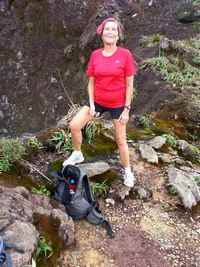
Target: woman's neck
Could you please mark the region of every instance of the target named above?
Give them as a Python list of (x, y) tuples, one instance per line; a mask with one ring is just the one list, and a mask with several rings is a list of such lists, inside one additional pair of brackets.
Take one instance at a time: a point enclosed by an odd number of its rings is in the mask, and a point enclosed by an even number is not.
[(103, 50), (103, 54), (106, 56), (107, 55), (112, 55), (117, 49), (117, 45), (115, 44), (104, 44)]

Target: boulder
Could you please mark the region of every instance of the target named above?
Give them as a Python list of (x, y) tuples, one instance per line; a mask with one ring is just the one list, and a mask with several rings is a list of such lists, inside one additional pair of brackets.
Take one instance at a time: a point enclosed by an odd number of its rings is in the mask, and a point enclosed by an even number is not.
[(157, 136), (155, 137), (148, 142), (148, 146), (149, 145), (152, 147), (156, 149), (160, 149), (166, 142), (166, 138), (165, 138), (161, 136)]
[(104, 173), (110, 169), (110, 167), (108, 163), (103, 161), (97, 161), (99, 162), (89, 163), (85, 163), (77, 165), (82, 171), (88, 175), (88, 177), (90, 177), (98, 175)]
[(168, 170), (169, 184), (175, 187), (182, 201), (184, 206), (187, 208), (192, 208), (192, 206), (195, 206), (200, 200), (200, 191), (196, 182), (195, 181), (194, 176), (195, 178), (195, 173), (189, 173), (185, 171), (178, 169), (172, 166), (170, 166)]
[(39, 220), (45, 216), (49, 222), (53, 224), (56, 222), (58, 226), (57, 230), (61, 241), (66, 247), (74, 242), (74, 225), (72, 219), (61, 209), (53, 208), (48, 197), (34, 194), (32, 194), (22, 186), (14, 188), (7, 188), (3, 186), (0, 186), (0, 203), (1, 207), (0, 212), (0, 236), (2, 236), (6, 242), (12, 243), (17, 247), (11, 250), (11, 255), (13, 262), (13, 266), (18, 267), (24, 266), (30, 262), (36, 248), (39, 236), (39, 233), (34, 224), (37, 224), (36, 220)]
[(150, 146), (147, 144), (140, 144), (139, 146), (139, 150), (143, 159), (147, 160), (147, 162), (152, 163), (158, 164), (158, 156), (154, 149)]

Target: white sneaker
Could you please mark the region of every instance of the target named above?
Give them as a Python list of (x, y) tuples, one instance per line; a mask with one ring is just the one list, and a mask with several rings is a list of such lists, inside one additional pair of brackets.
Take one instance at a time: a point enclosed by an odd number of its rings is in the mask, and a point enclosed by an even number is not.
[(124, 185), (128, 186), (129, 187), (133, 187), (135, 183), (136, 179), (132, 171), (131, 173), (131, 170), (125, 170), (125, 172), (123, 176), (124, 180)]
[(84, 161), (84, 157), (81, 151), (73, 151), (71, 155), (70, 155), (68, 159), (66, 159), (63, 163), (63, 167), (67, 166), (68, 165), (74, 165), (78, 163), (80, 163)]

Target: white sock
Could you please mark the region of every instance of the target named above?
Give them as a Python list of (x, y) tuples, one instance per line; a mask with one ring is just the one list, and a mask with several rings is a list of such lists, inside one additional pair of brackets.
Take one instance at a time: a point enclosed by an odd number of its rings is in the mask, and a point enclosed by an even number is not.
[(73, 151), (77, 154), (82, 154), (81, 150), (75, 150)]
[(125, 172), (131, 172), (131, 168), (130, 167), (126, 167), (124, 168)]

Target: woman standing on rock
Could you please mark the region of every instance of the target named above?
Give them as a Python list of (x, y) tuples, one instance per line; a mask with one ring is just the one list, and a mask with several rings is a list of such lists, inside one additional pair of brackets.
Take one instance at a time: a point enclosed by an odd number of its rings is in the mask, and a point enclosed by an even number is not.
[(136, 65), (130, 50), (117, 46), (117, 42), (122, 36), (122, 25), (114, 18), (108, 18), (101, 23), (97, 28), (96, 33), (100, 35), (103, 42), (103, 47), (92, 52), (86, 72), (89, 78), (88, 88), (89, 100), (89, 106), (84, 106), (75, 116), (70, 123), (70, 127), (71, 131), (74, 150), (68, 159), (63, 162), (63, 166), (70, 164), (74, 164), (83, 162), (84, 158), (81, 151), (82, 137), (81, 129), (94, 117), (95, 113), (101, 114), (105, 112), (109, 112), (113, 121), (115, 132), (116, 142), (118, 146), (120, 155), (121, 163), (124, 168), (124, 183), (126, 186), (133, 187), (135, 182), (135, 178), (130, 166), (129, 157), (129, 152), (126, 137), (126, 125), (129, 119), (129, 113), (133, 90), (133, 79), (136, 72)]

